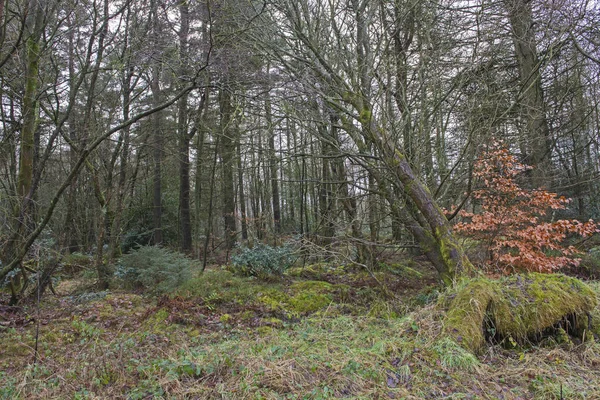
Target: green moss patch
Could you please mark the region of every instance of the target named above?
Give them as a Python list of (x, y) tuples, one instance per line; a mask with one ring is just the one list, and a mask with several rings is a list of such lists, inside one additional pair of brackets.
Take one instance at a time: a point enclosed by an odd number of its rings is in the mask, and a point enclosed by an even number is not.
[(347, 277), (348, 271), (345, 266), (326, 263), (318, 263), (309, 265), (291, 268), (285, 273), (291, 277), (302, 278), (314, 280), (339, 280), (336, 278)]
[(558, 274), (554, 275), (533, 273), (525, 275), (518, 275), (498, 280), (491, 280), (482, 278), (471, 281), (457, 291), (450, 303), (444, 323), (444, 330), (460, 345), (473, 352), (479, 351), (485, 343), (486, 337), (492, 337), (514, 343), (524, 344), (529, 340), (538, 338), (547, 330), (560, 325), (571, 335), (583, 337), (588, 326), (588, 317), (597, 303), (596, 296), (590, 287), (577, 279)]
[(258, 296), (259, 300), (262, 304), (275, 311), (280, 310), (292, 315), (313, 313), (326, 308), (331, 304), (334, 298), (332, 294), (340, 289), (334, 285), (320, 281), (303, 281), (292, 284), (289, 293), (272, 289), (265, 291)]

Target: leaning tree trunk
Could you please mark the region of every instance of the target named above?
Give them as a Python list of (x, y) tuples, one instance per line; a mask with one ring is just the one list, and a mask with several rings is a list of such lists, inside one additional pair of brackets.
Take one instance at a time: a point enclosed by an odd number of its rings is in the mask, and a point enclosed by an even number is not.
[(403, 188), (407, 196), (414, 205), (427, 225), (426, 227), (420, 225), (408, 226), (409, 230), (413, 233), (425, 253), (434, 265), (445, 284), (450, 284), (456, 276), (472, 268), (471, 264), (452, 231), (451, 226), (426, 185), (417, 178), (407, 160), (400, 150), (393, 144), (387, 134), (371, 119), (370, 124), (371, 136), (384, 158), (386, 164), (393, 176), (395, 183)]

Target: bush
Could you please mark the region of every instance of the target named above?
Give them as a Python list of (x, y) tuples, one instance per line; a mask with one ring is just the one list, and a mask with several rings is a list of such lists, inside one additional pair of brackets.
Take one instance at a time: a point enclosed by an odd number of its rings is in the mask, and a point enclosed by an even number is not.
[(188, 259), (185, 255), (157, 246), (144, 246), (122, 257), (115, 273), (115, 277), (122, 282), (124, 287), (135, 289), (145, 289), (155, 294), (159, 294), (171, 292), (191, 277), (192, 260)]
[(293, 248), (288, 244), (278, 247), (274, 247), (260, 243), (251, 248), (240, 248), (238, 254), (232, 256), (232, 272), (247, 276), (255, 276), (263, 278), (274, 275), (281, 275), (293, 265), (294, 261)]
[(598, 232), (598, 225), (593, 221), (582, 222), (575, 220), (553, 220), (552, 216), (558, 210), (565, 210), (570, 200), (543, 189), (526, 190), (518, 184), (518, 176), (531, 168), (520, 163), (503, 143), (492, 143), (475, 163), (473, 174), (477, 181), (477, 189), (471, 194), (479, 206), (476, 213), (471, 213), (461, 210), (459, 214), (464, 220), (454, 225), (456, 230), (487, 245), (488, 267), (507, 273), (519, 270), (542, 272), (551, 272), (566, 266), (579, 264), (581, 253), (573, 246), (569, 246), (567, 242), (569, 238), (579, 236), (585, 238)]

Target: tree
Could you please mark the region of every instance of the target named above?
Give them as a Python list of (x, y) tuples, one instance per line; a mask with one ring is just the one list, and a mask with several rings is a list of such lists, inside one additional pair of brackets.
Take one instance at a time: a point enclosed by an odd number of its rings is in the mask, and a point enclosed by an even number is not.
[[(181, 249), (185, 252), (190, 252), (192, 249), (192, 231), (190, 209), (190, 174), (189, 145), (195, 132), (189, 132), (188, 115), (188, 101), (187, 96), (183, 96), (178, 103), (178, 120), (179, 154), (180, 161), (179, 174), (179, 207), (181, 242)], [(178, 33), (179, 39), (179, 56), (180, 68), (179, 72), (181, 76), (186, 76), (189, 72), (189, 48), (190, 12), (187, 0), (183, 0), (178, 5), (180, 21), (180, 28)]]
[[(304, 82), (333, 109), (337, 111), (341, 124), (358, 154), (352, 158), (375, 176), (381, 187), (391, 184), (401, 192), (413, 207), (414, 212), (410, 221), (404, 221), (406, 226), (419, 241), (420, 246), (438, 271), (442, 280), (448, 284), (457, 276), (470, 268), (470, 263), (453, 234), (449, 223), (427, 187), (414, 171), (395, 132), (389, 130), (383, 114), (379, 112), (373, 96), (369, 92), (371, 76), (376, 76), (375, 57), (369, 56), (367, 50), (372, 44), (366, 28), (369, 24), (368, 16), (376, 15), (366, 2), (354, 2), (352, 7), (345, 8), (335, 2), (327, 6), (311, 8), (305, 2), (276, 1), (277, 16), (272, 15), (272, 21), (279, 21), (279, 32), (273, 32), (280, 42), (264, 48), (296, 79)], [(332, 42), (343, 45), (356, 56), (349, 59), (341, 59), (339, 54), (331, 54), (331, 34), (336, 39)], [(360, 156), (370, 153), (369, 148), (377, 153), (381, 163), (374, 162), (373, 158)], [(344, 12), (347, 18), (329, 18)], [(397, 200), (390, 197), (387, 202), (393, 203)], [(329, 24), (322, 24), (323, 19), (327, 19)], [(306, 68), (312, 73), (307, 75)]]
[(565, 240), (572, 235), (587, 237), (598, 231), (597, 224), (590, 220), (584, 223), (576, 220), (552, 220), (553, 214), (566, 208), (570, 200), (542, 189), (524, 190), (518, 183), (518, 177), (531, 168), (520, 163), (504, 144), (496, 142), (485, 148), (475, 164), (473, 173), (480, 186), (471, 194), (479, 209), (473, 213), (461, 210), (459, 214), (467, 222), (458, 222), (455, 226), (456, 230), (481, 241), (487, 253), (486, 266), (495, 271), (510, 272), (524, 270), (540, 272), (550, 272), (569, 265), (577, 265), (579, 260), (575, 257), (579, 253), (576, 248), (565, 244)]
[(552, 141), (545, 113), (546, 111), (542, 86), (541, 62), (538, 56), (532, 11), (532, 2), (528, 0), (506, 0), (505, 4), (508, 10), (509, 19), (511, 26), (521, 85), (520, 102), (525, 122), (525, 130), (521, 152), (527, 156), (527, 162), (533, 166), (533, 183), (535, 187), (547, 185), (552, 175), (550, 159), (551, 159)]

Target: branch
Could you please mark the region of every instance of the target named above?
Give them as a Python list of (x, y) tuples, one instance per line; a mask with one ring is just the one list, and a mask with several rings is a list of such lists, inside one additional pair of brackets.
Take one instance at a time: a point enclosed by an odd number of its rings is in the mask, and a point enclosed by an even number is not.
[(581, 47), (572, 33), (570, 33), (570, 37), (579, 53), (580, 53), (585, 57), (599, 65), (600, 65), (600, 59), (597, 58), (593, 56), (582, 48)]

